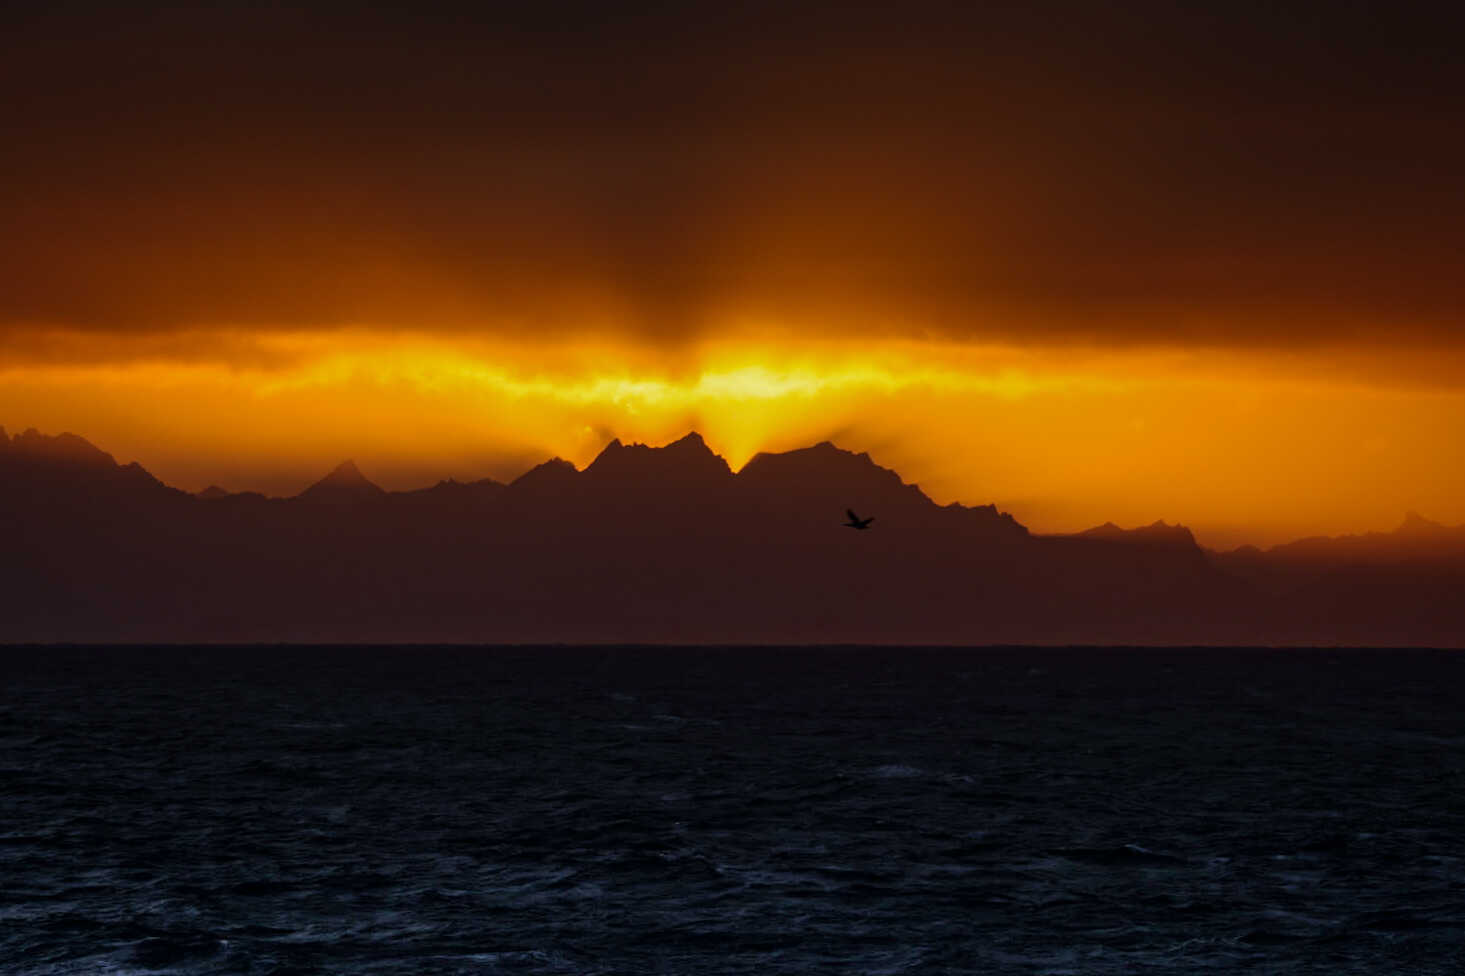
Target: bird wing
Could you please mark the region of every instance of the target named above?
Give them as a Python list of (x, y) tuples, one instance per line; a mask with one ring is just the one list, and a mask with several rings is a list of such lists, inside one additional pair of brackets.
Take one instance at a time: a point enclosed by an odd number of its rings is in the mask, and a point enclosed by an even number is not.
[(849, 519), (853, 523), (861, 521), (853, 510), (847, 508), (846, 513)]

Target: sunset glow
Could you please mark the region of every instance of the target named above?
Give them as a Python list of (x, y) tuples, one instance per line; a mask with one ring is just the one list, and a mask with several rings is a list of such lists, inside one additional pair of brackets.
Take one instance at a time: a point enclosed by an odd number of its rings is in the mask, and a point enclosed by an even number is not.
[(1311, 17), (1284, 5), (1204, 14), (1177, 4), (959, 7), (904, 12), (843, 4), (827, 12), (738, 8), (589, 18), (526, 8), (515, 13), (209, 7), (158, 15), (26, 13), (6, 35), (4, 128), (19, 133), (0, 192), (0, 425), (74, 432), (178, 485), (295, 493), (347, 455), (389, 488), (410, 488), (448, 477), (509, 479), (553, 454), (585, 465), (611, 438), (660, 444), (696, 428), (731, 463), (825, 439), (871, 454), (944, 502), (997, 503), (1039, 531), (1180, 520), (1213, 545), (1393, 527), (1410, 508), (1446, 522), (1465, 521), (1465, 294), (1459, 60), (1450, 32), (1392, 24), (1409, 42), (1392, 45), (1373, 5)]
[(759, 450), (785, 450), (828, 438), (897, 469), (941, 502), (997, 503), (1039, 531), (1076, 530), (1109, 519), (1136, 525), (1162, 518), (1191, 524), (1208, 543), (1224, 544), (1389, 526), (1411, 507), (1444, 519), (1465, 520), (1465, 394), (1380, 372), (1369, 378), (1336, 351), (1324, 358), (1169, 349), (1094, 350), (891, 340), (778, 342), (767, 337), (707, 341), (676, 353), (604, 340), (552, 346), (362, 329), (307, 332), (190, 334), (113, 350), (111, 361), (24, 363), (0, 371), (0, 413), (11, 425), (82, 431), (123, 460), (138, 460), (167, 482), (192, 490), (214, 483), (292, 495), (342, 457), (353, 457), (387, 487), (412, 489), (445, 477), (506, 479), (555, 454), (583, 466), (613, 437), (657, 444), (697, 428), (736, 470)]

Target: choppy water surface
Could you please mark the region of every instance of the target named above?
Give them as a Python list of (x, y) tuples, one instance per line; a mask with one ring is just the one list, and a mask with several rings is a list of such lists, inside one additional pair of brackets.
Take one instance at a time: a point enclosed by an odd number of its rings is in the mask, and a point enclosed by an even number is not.
[(178, 973), (1033, 973), (1459, 973), (1465, 936), (1465, 655), (1410, 651), (875, 650), (134, 648), (0, 651), (0, 970), (7, 974)]

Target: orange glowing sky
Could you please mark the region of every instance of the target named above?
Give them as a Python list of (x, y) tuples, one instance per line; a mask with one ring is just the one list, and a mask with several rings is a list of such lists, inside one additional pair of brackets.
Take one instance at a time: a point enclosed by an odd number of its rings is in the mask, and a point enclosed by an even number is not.
[(19, 134), (0, 193), (0, 425), (79, 433), (174, 485), (293, 493), (347, 456), (387, 488), (416, 487), (442, 478), (511, 477), (552, 454), (585, 464), (612, 437), (660, 444), (695, 428), (736, 468), (755, 453), (831, 439), (896, 469), (939, 501), (994, 502), (1040, 532), (1181, 520), (1214, 546), (1393, 526), (1409, 508), (1446, 522), (1465, 522), (1465, 217), (1462, 65), (1441, 23), (1359, 7), (1319, 16), (1264, 5), (1063, 4), (1000, 10), (761, 7), (699, 15), (558, 5), (496, 19), (469, 5), (393, 15), (322, 3), (290, 11), (228, 6), (118, 18), (102, 7), (16, 13), (0, 26), (0, 123)]

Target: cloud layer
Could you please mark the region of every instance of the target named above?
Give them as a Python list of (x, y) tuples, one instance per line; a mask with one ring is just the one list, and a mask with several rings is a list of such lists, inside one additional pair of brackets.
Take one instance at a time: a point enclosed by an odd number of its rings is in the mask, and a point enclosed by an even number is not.
[(189, 329), (316, 329), (347, 325), (520, 337), (611, 333), (654, 343), (695, 342), (737, 320), (755, 319), (787, 330), (1013, 341), (1252, 345), (1454, 341), (1465, 287), (1456, 269), (1465, 244), (1461, 66), (1438, 22), (1349, 9), (1323, 20), (1257, 3), (1176, 12), (1168, 6), (1062, 3), (1024, 10), (773, 8), (703, 15), (559, 8), (504, 19), (464, 7), (386, 16), (324, 5), (293, 11), (212, 6), (195, 12), (35, 14), (4, 32), (5, 130), (26, 134), (7, 151), (0, 328), (60, 326), (110, 333)]

